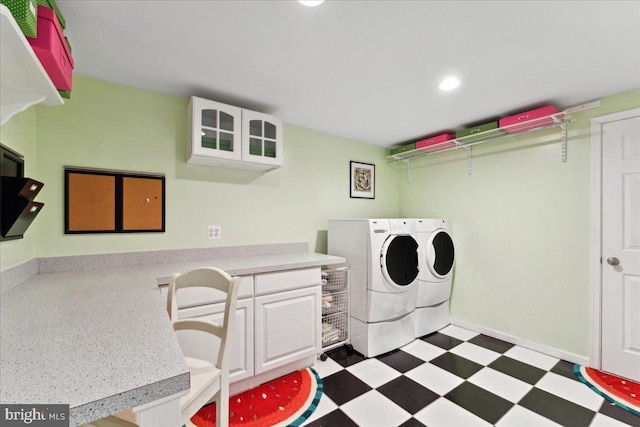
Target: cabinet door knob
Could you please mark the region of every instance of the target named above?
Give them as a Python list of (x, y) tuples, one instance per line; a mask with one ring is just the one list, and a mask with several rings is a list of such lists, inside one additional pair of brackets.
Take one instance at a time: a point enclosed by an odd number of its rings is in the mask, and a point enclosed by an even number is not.
[(614, 257), (610, 257), (608, 258), (607, 259), (607, 263), (612, 266), (616, 266), (620, 264), (620, 260), (618, 258)]

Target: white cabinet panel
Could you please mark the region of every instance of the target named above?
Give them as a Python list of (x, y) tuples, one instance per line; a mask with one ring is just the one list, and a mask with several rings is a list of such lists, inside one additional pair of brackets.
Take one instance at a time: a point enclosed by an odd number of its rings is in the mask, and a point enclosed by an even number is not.
[(321, 325), (320, 306), (321, 290), (320, 285), (308, 288), (255, 297), (256, 324), (255, 329), (255, 373), (259, 374), (295, 361), (301, 358), (319, 353), (321, 349), (320, 341), (321, 337), (320, 332)]
[[(254, 315), (253, 299), (241, 299), (237, 304), (235, 329), (233, 333), (230, 357), (230, 383), (253, 376), (254, 372), (254, 353), (253, 349), (254, 331)], [(218, 354), (219, 340), (212, 335), (198, 331), (177, 331), (180, 346), (186, 356), (207, 360), (215, 363)], [(199, 318), (211, 320), (218, 323), (222, 322), (225, 304), (219, 303), (182, 309), (178, 313), (178, 318)]]
[(314, 268), (286, 271), (261, 274), (255, 276), (255, 291), (256, 295), (270, 293), (316, 285), (319, 285), (321, 280), (321, 271), (319, 267)]
[[(194, 287), (192, 288), (186, 288), (178, 290), (178, 308), (182, 308), (191, 307), (222, 302), (226, 300), (226, 294), (215, 289), (202, 287)], [(240, 287), (238, 299), (240, 299), (252, 296), (254, 288), (254, 275), (248, 276), (240, 276), (242, 280)], [(168, 286), (161, 286), (161, 290), (163, 301), (167, 301)]]

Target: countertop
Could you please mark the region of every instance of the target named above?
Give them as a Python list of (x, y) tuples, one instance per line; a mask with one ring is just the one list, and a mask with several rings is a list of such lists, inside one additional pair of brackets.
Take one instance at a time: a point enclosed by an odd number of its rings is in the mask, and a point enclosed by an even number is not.
[(202, 266), (213, 266), (223, 269), (232, 275), (244, 275), (343, 263), (343, 258), (306, 252), (230, 257), (207, 260), (40, 274), (3, 294), (0, 306), (0, 403), (62, 403), (70, 405), (70, 425), (75, 426), (188, 389), (188, 371), (166, 312), (166, 303), (162, 299), (158, 284), (167, 282), (171, 274)]

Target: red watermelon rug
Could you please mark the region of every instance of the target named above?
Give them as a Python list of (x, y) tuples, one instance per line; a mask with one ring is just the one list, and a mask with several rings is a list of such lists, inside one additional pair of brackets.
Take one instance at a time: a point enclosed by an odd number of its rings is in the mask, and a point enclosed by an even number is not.
[[(286, 375), (234, 396), (230, 397), (229, 420), (229, 426), (254, 427), (289, 426), (296, 427), (301, 425), (315, 410), (322, 395), (323, 388), (322, 381), (314, 369), (307, 368), (302, 370)], [(216, 403), (204, 407), (190, 419), (197, 427), (216, 427)]]
[(636, 415), (640, 416), (640, 384), (627, 379), (576, 364), (574, 367), (574, 372), (579, 379), (594, 391), (599, 394), (607, 400), (624, 409)]

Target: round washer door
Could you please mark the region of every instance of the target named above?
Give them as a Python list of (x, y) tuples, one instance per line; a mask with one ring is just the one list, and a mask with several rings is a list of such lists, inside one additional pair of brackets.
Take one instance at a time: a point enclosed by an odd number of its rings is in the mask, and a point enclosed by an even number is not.
[(408, 235), (392, 235), (386, 239), (383, 245), (381, 253), (381, 269), (386, 280), (392, 285), (396, 287), (401, 288), (412, 284), (418, 275), (419, 270), (418, 267), (419, 260), (418, 255), (418, 243), (414, 238)]
[(436, 230), (431, 235), (427, 244), (427, 253), (426, 255), (428, 267), (432, 274), (438, 278), (444, 278), (451, 274), (455, 260), (455, 253), (453, 241), (449, 233), (444, 230)]

